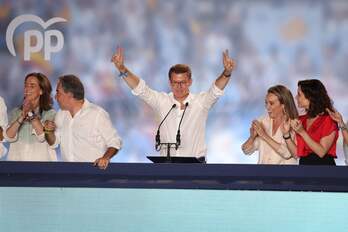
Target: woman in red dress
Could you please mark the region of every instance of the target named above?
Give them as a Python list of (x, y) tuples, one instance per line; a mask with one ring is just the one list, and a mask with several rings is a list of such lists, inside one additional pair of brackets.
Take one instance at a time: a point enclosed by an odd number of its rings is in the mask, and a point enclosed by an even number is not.
[[(299, 158), (299, 165), (335, 165), (336, 151), (336, 144), (338, 136), (338, 128), (337, 124), (329, 115), (326, 109), (333, 111), (333, 108), (331, 100), (323, 84), (318, 79), (298, 81), (298, 92), (296, 98), (298, 106), (305, 109), (306, 114), (299, 117), (299, 119), (289, 120), (283, 127), (283, 135), (291, 153)], [(296, 143), (287, 134), (290, 130), (294, 130), (296, 133)]]

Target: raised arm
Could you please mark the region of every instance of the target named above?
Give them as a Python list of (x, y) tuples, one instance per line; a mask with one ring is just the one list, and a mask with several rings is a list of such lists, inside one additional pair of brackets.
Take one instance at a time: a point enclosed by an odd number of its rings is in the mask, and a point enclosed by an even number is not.
[(215, 84), (218, 88), (222, 90), (225, 88), (229, 81), (233, 70), (234, 70), (236, 65), (234, 60), (229, 57), (228, 50), (225, 50), (223, 53), (223, 60), (224, 70), (220, 76), (216, 79)]
[(337, 111), (332, 111), (328, 109), (326, 109), (332, 119), (338, 123), (338, 126), (341, 130), (343, 138), (343, 140), (346, 145), (348, 145), (348, 128), (347, 126), (344, 122), (342, 115)]
[(118, 47), (116, 53), (113, 55), (111, 60), (120, 73), (120, 77), (122, 77), (126, 82), (128, 86), (132, 89), (134, 89), (139, 83), (139, 78), (130, 71), (124, 64), (124, 52), (122, 48)]

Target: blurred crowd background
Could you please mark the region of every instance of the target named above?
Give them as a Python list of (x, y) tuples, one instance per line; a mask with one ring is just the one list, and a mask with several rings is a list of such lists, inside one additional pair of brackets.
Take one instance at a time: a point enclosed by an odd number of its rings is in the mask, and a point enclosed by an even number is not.
[[(33, 71), (44, 72), (51, 79), (55, 94), (56, 81), (59, 75), (72, 73), (80, 77), (85, 85), (87, 98), (105, 108), (110, 114), (113, 122), (124, 142), (124, 147), (112, 161), (117, 162), (148, 162), (145, 155), (154, 155), (154, 137), (157, 126), (153, 114), (148, 106), (132, 95), (125, 83), (120, 79), (110, 59), (118, 45), (124, 48), (127, 66), (135, 73), (146, 81), (151, 87), (160, 91), (170, 91), (167, 74), (171, 65), (178, 63), (185, 63), (191, 66), (193, 74), (192, 92), (206, 91), (223, 69), (222, 55), (223, 49), (229, 49), (229, 53), (237, 62), (237, 67), (227, 88), (210, 113), (207, 125), (208, 163), (257, 163), (257, 155), (249, 156), (243, 155), (240, 146), (248, 138), (251, 120), (265, 114), (264, 101), (265, 93), (270, 86), (281, 84), (288, 86), (296, 96), (297, 80), (312, 78), (320, 79), (326, 86), (336, 108), (348, 119), (348, 78), (346, 74), (348, 70), (348, 2), (344, 0), (304, 0), (300, 1), (280, 0), (245, 1), (225, 0), (98, 0), (34, 0), (18, 1), (0, 0), (0, 7), (0, 94), (5, 100), (9, 110), (21, 104), (23, 96), (23, 80), (26, 74)], [(46, 21), (53, 17), (61, 17), (67, 19), (67, 23), (58, 23), (50, 27), (62, 31), (65, 41), (64, 47), (59, 53), (53, 53), (50, 61), (45, 61), (42, 53), (33, 53), (30, 61), (23, 61), (23, 32), (29, 28), (44, 30), (39, 26), (30, 22), (17, 28), (14, 35), (15, 48), (18, 54), (15, 58), (7, 50), (5, 37), (7, 26), (14, 18), (23, 14), (34, 14)], [(344, 164), (341, 137), (338, 146), (338, 164)]]

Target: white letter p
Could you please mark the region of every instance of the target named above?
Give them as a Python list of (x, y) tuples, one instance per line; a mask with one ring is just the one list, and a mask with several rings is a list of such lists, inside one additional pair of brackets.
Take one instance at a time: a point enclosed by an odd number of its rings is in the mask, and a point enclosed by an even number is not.
[[(26, 60), (26, 61), (30, 60), (30, 54), (34, 52), (38, 52), (42, 49), (43, 43), (43, 39), (42, 34), (40, 31), (34, 30), (29, 30), (24, 33), (24, 60)], [(36, 44), (33, 46), (31, 46), (31, 37), (36, 37)]]
[[(64, 44), (64, 39), (63, 35), (60, 31), (56, 30), (48, 30), (50, 31), (45, 31), (45, 45), (44, 52), (45, 60), (50, 60), (51, 54), (51, 53), (60, 51), (63, 48)], [(56, 37), (56, 40), (57, 42), (55, 46), (52, 46), (51, 42), (53, 37)]]

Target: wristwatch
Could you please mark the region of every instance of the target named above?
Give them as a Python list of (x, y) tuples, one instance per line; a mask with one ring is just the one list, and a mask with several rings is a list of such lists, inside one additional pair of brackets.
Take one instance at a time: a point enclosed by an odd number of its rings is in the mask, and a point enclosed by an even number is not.
[(344, 130), (348, 130), (348, 129), (345, 123), (344, 123), (340, 125), (338, 125), (339, 129)]
[(291, 138), (291, 136), (289, 132), (288, 136), (284, 136), (283, 134), (283, 139), (285, 139), (286, 140)]
[(230, 73), (227, 75), (225, 74), (225, 70), (223, 73), (223, 76), (227, 77), (231, 77), (232, 73)]
[(27, 115), (28, 116), (28, 120), (31, 121), (36, 118), (37, 115), (33, 112), (31, 111), (29, 111)]

